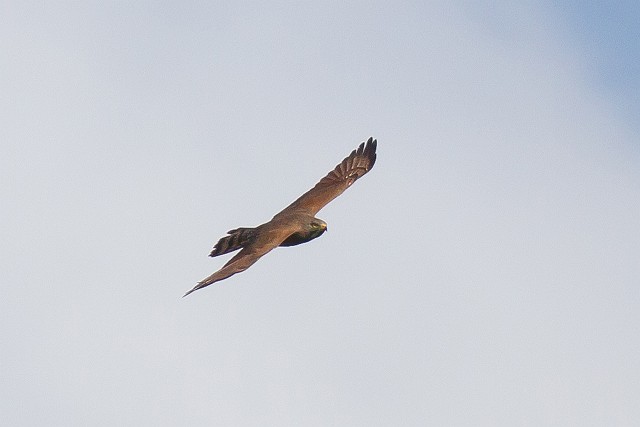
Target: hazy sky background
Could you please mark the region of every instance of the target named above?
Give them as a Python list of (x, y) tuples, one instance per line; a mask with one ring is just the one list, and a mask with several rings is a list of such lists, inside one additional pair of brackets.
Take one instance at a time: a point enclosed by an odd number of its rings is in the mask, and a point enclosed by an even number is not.
[[(452, 426), (637, 425), (640, 419), (640, 8), (635, 1), (584, 7), (582, 2), (504, 2), (482, 7), (461, 2), (8, 2), (0, 5), (0, 143), (0, 242), (2, 294), (0, 301), (0, 424), (16, 426), (333, 425), (350, 426), (429, 425)], [(261, 224), (309, 188), (370, 134), (378, 138), (378, 161), (374, 170), (317, 215), (329, 223), (329, 232), (308, 245), (274, 250), (246, 272), (181, 299), (181, 295), (228, 260), (206, 257), (212, 246), (230, 228)]]

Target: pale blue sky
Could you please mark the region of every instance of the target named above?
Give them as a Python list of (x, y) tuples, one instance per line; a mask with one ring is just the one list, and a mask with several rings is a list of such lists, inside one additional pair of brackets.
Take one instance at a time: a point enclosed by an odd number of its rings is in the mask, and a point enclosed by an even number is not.
[(636, 41), (640, 39), (640, 4), (635, 1), (597, 2), (563, 1), (553, 3), (567, 24), (563, 34), (576, 45), (583, 55), (587, 76), (592, 78), (593, 84), (611, 92), (609, 96), (615, 97), (619, 115), (640, 128), (640, 77), (640, 44)]
[[(0, 124), (1, 273), (0, 416), (1, 425), (169, 425), (338, 425), (343, 426), (434, 425), (634, 425), (640, 417), (640, 180), (638, 44), (639, 7), (619, 2), (613, 10), (554, 2), (506, 2), (485, 6), (448, 2), (223, 2), (5, 2), (1, 7)], [(375, 169), (317, 215), (329, 224), (329, 233), (303, 246), (277, 249), (243, 273), (181, 299), (183, 293), (227, 261), (206, 257), (212, 246), (229, 228), (261, 224), (309, 188), (369, 135), (379, 138)]]

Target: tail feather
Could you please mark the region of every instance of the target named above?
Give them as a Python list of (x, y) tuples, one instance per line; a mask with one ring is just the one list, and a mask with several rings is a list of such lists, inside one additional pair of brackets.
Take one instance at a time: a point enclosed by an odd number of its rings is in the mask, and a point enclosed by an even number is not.
[(252, 240), (255, 234), (255, 228), (244, 228), (240, 228), (234, 229), (227, 232), (228, 235), (219, 240), (214, 247), (209, 256), (213, 257), (235, 251), (243, 247)]

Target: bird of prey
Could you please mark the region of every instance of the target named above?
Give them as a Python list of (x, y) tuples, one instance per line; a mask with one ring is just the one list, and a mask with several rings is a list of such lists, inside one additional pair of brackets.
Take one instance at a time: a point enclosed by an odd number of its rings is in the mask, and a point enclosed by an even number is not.
[(278, 246), (291, 246), (305, 243), (322, 235), (327, 229), (327, 224), (322, 220), (314, 217), (318, 211), (342, 193), (358, 179), (364, 175), (373, 167), (376, 160), (376, 152), (377, 140), (370, 137), (365, 144), (364, 142), (313, 187), (267, 222), (254, 228), (238, 228), (231, 230), (217, 242), (210, 254), (213, 257), (242, 249), (219, 270), (201, 281), (184, 295), (184, 296), (247, 269), (261, 257)]

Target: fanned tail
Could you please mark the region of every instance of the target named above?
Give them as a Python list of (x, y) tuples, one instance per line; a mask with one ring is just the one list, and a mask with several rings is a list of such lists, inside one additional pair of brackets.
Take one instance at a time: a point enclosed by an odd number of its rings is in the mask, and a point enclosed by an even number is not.
[(240, 228), (234, 229), (227, 232), (228, 235), (219, 240), (214, 247), (209, 256), (213, 257), (235, 251), (243, 247), (252, 240), (255, 234), (255, 228), (244, 228)]

